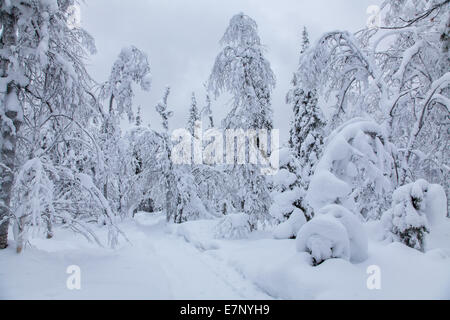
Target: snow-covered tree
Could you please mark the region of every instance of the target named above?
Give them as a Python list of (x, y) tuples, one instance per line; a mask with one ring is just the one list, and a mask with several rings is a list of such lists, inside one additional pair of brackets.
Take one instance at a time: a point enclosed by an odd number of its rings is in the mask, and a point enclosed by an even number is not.
[(138, 125), (138, 127), (142, 125), (142, 116), (141, 112), (142, 114), (141, 106), (138, 106), (137, 113), (136, 112), (135, 123), (137, 127)]
[[(232, 108), (223, 122), (224, 129), (265, 129), (270, 131), (273, 127), (272, 120), (271, 93), (275, 85), (275, 77), (268, 62), (263, 55), (264, 50), (259, 37), (256, 22), (245, 14), (239, 13), (233, 17), (221, 41), (224, 47), (217, 57), (209, 81), (209, 89), (217, 96), (224, 92), (230, 93), (233, 97)], [(259, 168), (254, 165), (244, 165), (239, 166), (235, 164), (230, 173), (235, 185), (235, 207), (249, 215), (252, 230), (257, 229), (257, 222), (267, 219), (270, 205), (268, 188), (264, 177), (259, 175)], [(258, 138), (250, 144), (259, 147), (260, 143)], [(228, 150), (235, 150), (233, 147)]]
[(279, 164), (280, 168), (277, 173), (272, 176), (268, 177), (269, 184), (271, 192), (271, 198), (272, 202), (269, 211), (275, 222), (280, 224), (274, 231), (274, 237), (278, 239), (284, 239), (295, 238), (300, 227), (311, 217), (307, 216), (300, 200), (305, 197), (305, 193), (300, 184), (298, 177), (296, 173), (299, 168), (299, 161), (292, 153), (291, 148), (282, 148), (279, 152)]
[(289, 144), (295, 155), (300, 162), (301, 170), (300, 177), (302, 185), (307, 189), (309, 184), (309, 179), (313, 173), (314, 167), (319, 160), (321, 155), (325, 137), (325, 129), (326, 123), (323, 115), (317, 104), (317, 95), (315, 91), (310, 91), (306, 92), (301, 89), (294, 78), (293, 83), (295, 87), (288, 95), (288, 103), (293, 104), (294, 118), (291, 125), (290, 137)]
[[(285, 101), (293, 107), (294, 118), (291, 122), (289, 145), (295, 157), (297, 158), (298, 164), (292, 172), (298, 176), (299, 186), (304, 194), (309, 187), (310, 179), (314, 172), (314, 167), (318, 162), (321, 155), (325, 137), (325, 133), (326, 121), (318, 105), (318, 101), (317, 90), (303, 85), (301, 81), (303, 69), (299, 69), (294, 75), (292, 82), (293, 87), (288, 93)], [(310, 42), (306, 26), (302, 33), (302, 41), (301, 56), (308, 50)], [(306, 212), (308, 216), (312, 215), (311, 209), (302, 197), (296, 200)]]
[(196, 98), (195, 94), (193, 91), (191, 98), (191, 103), (189, 111), (189, 117), (187, 127), (188, 131), (190, 132), (192, 137), (195, 137), (195, 133), (196, 123), (201, 120)]
[(102, 85), (101, 92), (101, 98), (108, 100), (108, 109), (106, 113), (120, 116), (125, 113), (131, 121), (133, 118), (132, 100), (134, 96), (134, 92), (132, 86), (133, 83), (139, 84), (142, 90), (149, 91), (151, 85), (150, 68), (147, 55), (137, 48), (133, 46), (129, 47), (123, 48), (113, 66), (111, 72), (109, 79), (106, 83)]
[(123, 48), (120, 53), (112, 68), (109, 80), (101, 86), (99, 101), (106, 101), (106, 108), (100, 104), (100, 108), (102, 115), (101, 124), (97, 134), (105, 161), (105, 165), (96, 173), (96, 180), (103, 185), (103, 193), (117, 213), (118, 213), (126, 216), (127, 212), (120, 212), (123, 208), (120, 202), (123, 197), (120, 188), (122, 187), (121, 174), (121, 168), (123, 161), (120, 148), (122, 133), (120, 126), (120, 119), (126, 113), (130, 122), (133, 118), (133, 101), (134, 95), (133, 84), (138, 84), (145, 91), (149, 91), (151, 82), (150, 72), (150, 68), (147, 55), (134, 46), (126, 48)]
[(174, 114), (168, 108), (168, 99), (170, 92), (170, 88), (167, 88), (164, 96), (160, 103), (156, 106), (156, 110), (160, 115), (163, 121), (163, 126), (164, 130), (161, 136), (163, 142), (162, 147), (163, 152), (160, 153), (160, 160), (158, 161), (160, 165), (160, 183), (163, 187), (161, 191), (165, 196), (165, 202), (163, 207), (166, 213), (167, 221), (171, 221), (175, 223), (180, 223), (204, 217), (208, 215), (203, 203), (198, 195), (197, 185), (192, 173), (190, 166), (174, 164), (173, 154), (172, 149), (175, 141), (170, 138), (168, 132), (169, 124), (168, 120)]
[(309, 49), (310, 45), (309, 34), (307, 29), (306, 26), (305, 26), (302, 31), (302, 44), (300, 54), (302, 54), (306, 52)]
[[(96, 161), (100, 167), (102, 160), (95, 140), (88, 130), (99, 111), (90, 91), (92, 84), (84, 64), (87, 54), (96, 52), (92, 37), (78, 26), (71, 24), (71, 12), (70, 7), (76, 4), (76, 0), (48, 1), (3, 1), (0, 10), (2, 15), (1, 52), (5, 89), (0, 91), (8, 93), (1, 97), (2, 107), (0, 116), (2, 120), (2, 148), (9, 150), (2, 154), (2, 193), (0, 244), (2, 248), (6, 246), (8, 220), (4, 212), (16, 212), (21, 217), (29, 217), (40, 212), (49, 224), (52, 219), (48, 219), (50, 205), (40, 206), (43, 210), (38, 209), (32, 212), (20, 211), (34, 206), (27, 201), (34, 201), (35, 197), (11, 198), (11, 191), (15, 169), (30, 178), (17, 179), (13, 190), (25, 190), (25, 194), (35, 195), (47, 189), (46, 199), (53, 199), (54, 216), (77, 212), (69, 206), (76, 207), (81, 191), (77, 186), (76, 176), (84, 171), (91, 171), (89, 165)], [(34, 223), (29, 219), (15, 219), (15, 228), (25, 232)], [(34, 189), (32, 193), (26, 184), (33, 180)], [(64, 221), (77, 219), (82, 214), (75, 214)], [(95, 216), (93, 207), (86, 211)], [(44, 175), (50, 172), (47, 168), (52, 168), (56, 173)], [(87, 204), (90, 200), (84, 193), (84, 200)], [(49, 190), (56, 190), (51, 198)], [(21, 137), (19, 144), (16, 140), (17, 135)], [(15, 105), (15, 113), (10, 109)]]
[(381, 127), (371, 120), (356, 118), (336, 129), (327, 139), (322, 157), (316, 168), (307, 193), (306, 200), (315, 211), (319, 211), (323, 207), (330, 204), (339, 204), (351, 211), (357, 213), (366, 219), (378, 219), (389, 205), (390, 201), (390, 195), (393, 189), (394, 172), (392, 155), (394, 151), (392, 144), (386, 138)]
[(1, 52), (0, 59), (1, 94), (0, 99), (0, 124), (1, 128), (0, 151), (0, 183), (1, 187), (0, 196), (0, 249), (4, 249), (7, 245), (10, 211), (11, 192), (14, 179), (15, 161), (15, 157), (17, 141), (17, 134), (23, 121), (22, 107), (18, 97), (19, 94), (16, 83), (24, 73), (19, 64), (14, 62), (11, 58), (14, 57), (15, 48), (18, 42), (17, 35), (19, 27), (18, 21), (21, 17), (23, 13), (22, 8), (18, 7), (18, 1), (8, 2), (3, 1), (0, 5), (1, 32), (0, 45)]
[(272, 118), (271, 93), (275, 85), (275, 77), (271, 69), (270, 64), (264, 57), (264, 50), (259, 36), (256, 22), (245, 14), (239, 13), (233, 17), (221, 41), (223, 48), (217, 57), (209, 80), (209, 89), (217, 96), (224, 92), (228, 92), (234, 96), (232, 109), (224, 121), (224, 128), (256, 129), (273, 129)]
[(206, 129), (210, 129), (214, 128), (214, 120), (213, 113), (211, 109), (211, 98), (208, 92), (206, 95), (206, 104), (201, 113), (201, 115), (208, 118), (208, 128)]
[(421, 0), (407, 1), (385, 0), (382, 5), (383, 24), (378, 28), (366, 28), (355, 34), (344, 31), (328, 32), (321, 37), (316, 46), (305, 53), (301, 59), (302, 82), (317, 90), (333, 107), (333, 116), (330, 123), (331, 128), (336, 128), (346, 121), (356, 116), (365, 116), (369, 114), (385, 128), (389, 139), (396, 142), (399, 152), (397, 159), (398, 175), (397, 186), (425, 177), (441, 184), (448, 180), (448, 124), (449, 84), (448, 55), (445, 50), (445, 33), (448, 29), (449, 2), (437, 0)]

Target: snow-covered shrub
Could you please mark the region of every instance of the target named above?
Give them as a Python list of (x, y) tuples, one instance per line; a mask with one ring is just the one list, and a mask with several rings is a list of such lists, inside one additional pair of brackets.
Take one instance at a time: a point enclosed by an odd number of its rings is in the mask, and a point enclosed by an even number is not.
[(329, 205), (319, 210), (319, 215), (330, 215), (336, 218), (346, 229), (348, 234), (350, 246), (350, 260), (356, 263), (364, 261), (368, 258), (368, 237), (363, 225), (356, 215), (354, 213), (339, 205)]
[(234, 240), (247, 238), (251, 231), (249, 219), (249, 215), (242, 213), (237, 214), (231, 214), (222, 218), (214, 228), (214, 237), (217, 239), (229, 239)]
[(297, 175), (294, 173), (296, 169), (296, 162), (291, 150), (287, 148), (284, 148), (279, 151), (279, 164), (280, 168), (276, 174), (268, 177), (270, 186), (272, 190), (271, 192), (272, 204), (269, 210), (269, 214), (278, 222), (283, 222), (287, 220), (295, 209), (297, 209), (296, 205), (302, 195)]
[(274, 239), (292, 239), (297, 237), (297, 234), (301, 227), (307, 222), (304, 213), (299, 209), (295, 208), (288, 220), (282, 223), (275, 228), (273, 232)]
[(348, 233), (346, 229), (340, 221), (332, 215), (318, 215), (302, 227), (298, 233), (296, 242), (297, 252), (307, 252), (311, 254), (313, 266), (316, 266), (329, 259), (338, 258), (349, 260), (350, 258), (350, 242)]
[(393, 195), (393, 201), (392, 208), (385, 213), (382, 218), (382, 222), (383, 226), (386, 231), (386, 238), (392, 241), (396, 241), (401, 242), (412, 248), (423, 251), (425, 243), (425, 236), (429, 231), (429, 226), (426, 213), (426, 197), (428, 192), (429, 184), (424, 180), (419, 180), (415, 182), (401, 187), (396, 190)]
[[(285, 148), (279, 149), (279, 164), (280, 168), (276, 174), (268, 177), (271, 193), (272, 203), (268, 213), (273, 217), (276, 222), (282, 224), (287, 221), (294, 212), (301, 212), (306, 217), (308, 214), (306, 208), (303, 207), (303, 200), (305, 196), (305, 192), (301, 185), (301, 184), (298, 174), (300, 166), (299, 162), (294, 155), (293, 149)], [(288, 235), (288, 238), (296, 235)], [(279, 230), (284, 228), (282, 225)]]
[(328, 204), (340, 204), (349, 210), (360, 214), (367, 219), (377, 219), (388, 206), (392, 185), (391, 181), (392, 171), (392, 146), (387, 140), (381, 127), (373, 121), (357, 118), (348, 122), (336, 130), (329, 136), (321, 159), (317, 166), (306, 197), (307, 201), (316, 212)]
[(52, 225), (55, 213), (54, 202), (54, 185), (52, 181), (52, 176), (57, 176), (55, 170), (52, 166), (46, 159), (35, 158), (26, 162), (22, 167), (18, 173), (14, 190), (15, 192), (15, 202), (19, 205), (14, 209), (16, 223), (14, 225), (14, 237), (17, 242), (17, 253), (21, 252), (31, 233), (33, 234), (46, 233), (48, 239), (52, 237)]

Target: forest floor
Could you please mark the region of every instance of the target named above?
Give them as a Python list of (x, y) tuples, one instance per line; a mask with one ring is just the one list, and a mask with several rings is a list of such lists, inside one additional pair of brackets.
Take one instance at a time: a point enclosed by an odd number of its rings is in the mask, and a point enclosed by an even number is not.
[[(114, 250), (102, 248), (67, 230), (57, 229), (53, 239), (34, 239), (20, 256), (15, 253), (13, 240), (9, 249), (0, 251), (0, 299), (220, 299), (450, 299), (450, 221), (429, 236), (427, 253), (422, 253), (399, 244), (387, 244), (379, 241), (379, 223), (366, 224), (370, 237), (369, 260), (356, 265), (340, 259), (329, 260), (317, 267), (310, 267), (307, 254), (295, 252), (295, 240), (274, 240), (269, 232), (258, 232), (243, 240), (214, 240), (212, 229), (217, 221), (199, 221), (176, 225), (166, 224), (163, 216), (140, 213), (133, 221), (124, 222), (120, 226), (131, 242), (122, 241), (120, 247)], [(66, 283), (70, 275), (65, 272), (70, 265), (79, 266), (81, 271), (81, 290), (68, 290)], [(372, 265), (380, 266), (381, 290), (368, 290), (367, 285), (367, 268)], [(106, 237), (106, 230), (98, 228), (99, 236)]]

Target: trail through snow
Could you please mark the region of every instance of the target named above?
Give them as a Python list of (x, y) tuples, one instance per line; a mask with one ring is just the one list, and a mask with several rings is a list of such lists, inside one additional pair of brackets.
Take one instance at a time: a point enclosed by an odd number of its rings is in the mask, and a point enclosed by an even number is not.
[[(33, 240), (33, 248), (28, 248), (23, 255), (16, 255), (12, 247), (0, 253), (0, 299), (167, 299), (270, 299), (271, 297), (264, 293), (231, 266), (224, 263), (207, 252), (197, 248), (182, 237), (172, 233), (166, 226), (164, 216), (147, 216), (126, 224), (124, 229), (132, 244), (124, 244), (122, 248), (114, 251), (96, 247), (85, 243), (81, 238), (74, 245), (73, 240), (74, 235), (66, 232), (57, 235), (54, 240)], [(69, 265), (78, 265), (81, 269), (81, 290), (67, 290), (66, 282), (69, 275), (65, 271)]]

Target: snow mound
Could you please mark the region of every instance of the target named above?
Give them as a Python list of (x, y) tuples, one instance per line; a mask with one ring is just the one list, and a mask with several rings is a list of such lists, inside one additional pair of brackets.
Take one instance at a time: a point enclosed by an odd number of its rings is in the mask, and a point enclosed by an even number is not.
[(301, 228), (298, 234), (296, 244), (298, 252), (306, 252), (310, 253), (313, 260), (313, 265), (318, 265), (326, 260), (334, 258), (341, 258), (345, 260), (350, 260), (350, 244), (348, 232), (341, 222), (332, 215), (319, 215), (307, 223)]
[(446, 218), (448, 209), (447, 204), (447, 199), (446, 194), (444, 189), (441, 185), (435, 184), (431, 184), (428, 186), (428, 190), (426, 198), (426, 215), (429, 222), (432, 228), (436, 226), (441, 225)]
[(337, 219), (345, 228), (347, 232), (349, 237), (350, 249), (350, 258), (351, 262), (357, 263), (365, 261), (368, 257), (368, 236), (363, 225), (360, 220), (356, 217), (354, 213), (339, 205), (330, 205), (323, 208), (319, 211), (319, 214), (326, 215), (330, 215)]
[(249, 216), (243, 213), (237, 214), (231, 214), (226, 216), (220, 220), (218, 224), (214, 228), (214, 238), (218, 239), (222, 239), (235, 240), (248, 238), (248, 237), (251, 232), (249, 220)]
[(187, 242), (192, 244), (198, 249), (202, 251), (215, 250), (220, 247), (217, 241), (213, 239), (213, 232), (215, 221), (213, 220), (199, 220), (193, 221), (186, 222), (176, 226), (175, 234), (182, 237)]
[(301, 227), (307, 222), (304, 213), (299, 209), (295, 209), (288, 220), (284, 222), (277, 226), (273, 232), (273, 237), (276, 239), (291, 239), (297, 237), (297, 234)]

